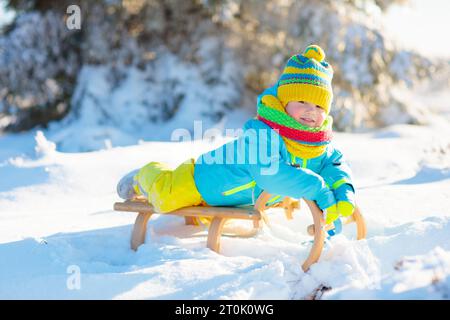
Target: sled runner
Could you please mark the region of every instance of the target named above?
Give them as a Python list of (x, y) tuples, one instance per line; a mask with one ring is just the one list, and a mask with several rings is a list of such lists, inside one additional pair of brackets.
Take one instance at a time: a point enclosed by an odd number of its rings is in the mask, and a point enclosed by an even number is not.
[[(299, 208), (299, 202), (288, 197), (285, 197), (282, 202), (272, 205), (267, 206), (267, 203), (272, 196), (266, 192), (262, 192), (255, 203), (254, 207), (218, 207), (202, 206), (188, 207), (163, 214), (180, 216), (184, 217), (186, 225), (200, 225), (199, 217), (207, 217), (212, 219), (208, 229), (207, 247), (218, 253), (220, 252), (220, 242), (224, 229), (225, 222), (229, 219), (240, 219), (253, 221), (253, 230), (246, 233), (238, 232), (234, 232), (235, 235), (246, 237), (255, 235), (262, 226), (262, 221), (269, 225), (269, 223), (265, 210), (274, 207), (280, 207), (284, 209), (287, 219), (292, 219), (292, 213), (294, 209)], [(147, 224), (152, 214), (158, 214), (145, 199), (136, 198), (132, 200), (128, 200), (124, 202), (116, 202), (113, 209), (117, 211), (136, 212), (138, 213), (133, 229), (131, 240), (131, 247), (134, 251), (145, 242), (145, 237), (147, 228)], [(333, 232), (338, 233), (337, 226), (332, 224), (324, 226), (323, 218), (323, 214), (314, 201), (304, 200), (309, 208), (313, 218), (314, 223), (307, 228), (308, 233), (314, 237), (313, 244), (308, 257), (302, 265), (302, 269), (306, 272), (312, 264), (319, 260), (324, 244), (326, 231), (331, 236)], [(346, 219), (343, 224), (356, 222), (357, 232), (357, 239), (364, 239), (367, 233), (365, 221), (358, 207), (356, 207), (353, 215)]]

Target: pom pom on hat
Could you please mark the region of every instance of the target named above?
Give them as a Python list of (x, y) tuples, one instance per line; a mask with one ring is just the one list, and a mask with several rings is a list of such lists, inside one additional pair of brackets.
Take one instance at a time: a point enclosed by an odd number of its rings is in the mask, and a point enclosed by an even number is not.
[(312, 58), (319, 62), (322, 62), (325, 58), (325, 54), (322, 48), (317, 45), (310, 45), (304, 50), (303, 55), (306, 57), (311, 59)]

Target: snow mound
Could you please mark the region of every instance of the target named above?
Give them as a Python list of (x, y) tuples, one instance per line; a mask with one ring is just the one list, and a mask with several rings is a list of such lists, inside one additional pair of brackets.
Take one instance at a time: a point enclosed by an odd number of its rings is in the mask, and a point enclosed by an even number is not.
[[(335, 141), (352, 166), (357, 182), (357, 200), (368, 226), (367, 240), (355, 241), (356, 231), (353, 225), (346, 226), (341, 234), (328, 241), (319, 261), (305, 274), (300, 267), (312, 246), (306, 230), (312, 219), (304, 203), (294, 212), (292, 220), (287, 220), (281, 209), (274, 208), (267, 211), (271, 223), (253, 238), (222, 236), (221, 255), (206, 248), (206, 232), (202, 227), (186, 226), (182, 217), (156, 215), (149, 221), (146, 242), (134, 253), (129, 246), (134, 214), (114, 212), (111, 205), (118, 200), (116, 184), (123, 175), (151, 161), (163, 161), (174, 167), (190, 157), (194, 157), (223, 143), (225, 139), (176, 142), (146, 142), (126, 147), (111, 147), (99, 151), (80, 153), (56, 152), (55, 144), (39, 132), (0, 138), (0, 298), (41, 299), (353, 299), (448, 299), (450, 242), (449, 169), (448, 136), (432, 127), (399, 126), (385, 129), (398, 134), (380, 139), (376, 134), (336, 134)], [(235, 221), (236, 226), (250, 228), (246, 222)]]

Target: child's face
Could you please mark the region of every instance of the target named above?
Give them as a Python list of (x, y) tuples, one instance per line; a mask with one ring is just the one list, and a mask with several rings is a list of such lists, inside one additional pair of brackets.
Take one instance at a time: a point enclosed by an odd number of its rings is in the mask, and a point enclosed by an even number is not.
[(320, 127), (323, 123), (326, 117), (325, 110), (318, 106), (305, 101), (290, 101), (286, 106), (286, 111), (289, 115), (302, 124), (311, 127)]

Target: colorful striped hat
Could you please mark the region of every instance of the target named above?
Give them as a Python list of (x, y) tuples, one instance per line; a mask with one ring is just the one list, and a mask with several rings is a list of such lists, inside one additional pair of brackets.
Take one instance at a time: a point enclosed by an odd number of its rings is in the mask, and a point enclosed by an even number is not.
[(321, 107), (329, 114), (331, 103), (332, 103), (333, 95), (331, 84), (333, 73), (332, 66), (325, 61), (325, 53), (318, 45), (309, 45), (302, 54), (298, 54), (293, 56), (289, 59), (281, 76), (278, 82), (278, 90), (277, 95), (284, 108), (289, 101), (306, 101)]

